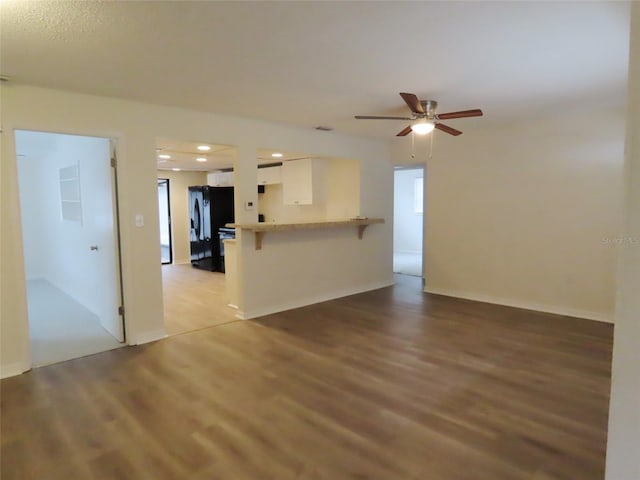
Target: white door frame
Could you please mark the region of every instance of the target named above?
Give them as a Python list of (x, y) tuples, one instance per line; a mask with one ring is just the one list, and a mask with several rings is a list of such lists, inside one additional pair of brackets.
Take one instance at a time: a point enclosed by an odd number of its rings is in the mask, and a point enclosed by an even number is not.
[[(129, 345), (130, 333), (130, 327), (125, 320), (125, 304), (122, 251), (121, 224), (120, 220), (121, 212), (120, 198), (118, 188), (119, 178), (117, 164), (119, 144), (122, 140), (122, 135), (111, 132), (106, 132), (87, 130), (53, 130), (36, 126), (12, 125), (11, 132), (16, 178), (18, 183), (17, 155), (15, 135), (17, 131), (29, 131), (42, 133), (100, 138), (109, 140), (111, 158), (115, 160), (112, 164), (111, 186), (114, 218), (114, 243), (116, 263), (116, 289), (118, 293), (118, 302), (120, 306), (123, 336), (123, 345)], [(20, 204), (16, 215), (20, 224), (16, 226), (20, 230), (21, 243), (24, 247), (24, 240), (22, 231), (22, 212)], [(27, 334), (29, 330), (29, 315), (26, 311), (25, 325)], [(27, 361), (30, 369), (32, 365), (32, 355), (29, 348)], [(27, 293), (26, 276), (24, 276), (24, 284), (25, 302)], [(21, 195), (18, 188), (17, 193)], [(24, 263), (24, 252), (23, 254), (23, 265)]]
[[(422, 216), (422, 223), (421, 227), (422, 235), (422, 240), (420, 248), (422, 257), (421, 272), (421, 289), (424, 290), (426, 279), (426, 259), (425, 252), (426, 230), (427, 223), (426, 219), (427, 207), (427, 196), (426, 192), (427, 172), (426, 164), (419, 163), (417, 164), (402, 164), (394, 165), (393, 173), (394, 189), (393, 194), (395, 199), (395, 177), (397, 171), (408, 170), (422, 170), (423, 174), (422, 176), (423, 180)], [(396, 233), (394, 227), (392, 237), (394, 244)], [(392, 255), (394, 255), (395, 251), (392, 251)]]

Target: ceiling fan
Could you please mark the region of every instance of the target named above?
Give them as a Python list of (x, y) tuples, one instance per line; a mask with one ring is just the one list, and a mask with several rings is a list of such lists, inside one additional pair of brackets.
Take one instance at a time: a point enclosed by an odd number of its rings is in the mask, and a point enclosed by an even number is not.
[(476, 109), (445, 113), (440, 114), (436, 114), (437, 102), (433, 100), (419, 100), (415, 94), (409, 93), (399, 93), (410, 108), (412, 113), (411, 117), (381, 116), (355, 116), (356, 119), (378, 119), (401, 120), (411, 120), (413, 123), (398, 133), (397, 136), (406, 136), (412, 131), (418, 134), (425, 134), (431, 132), (434, 128), (455, 136), (462, 134), (461, 131), (440, 123), (441, 120), (481, 116), (483, 115), (482, 110)]

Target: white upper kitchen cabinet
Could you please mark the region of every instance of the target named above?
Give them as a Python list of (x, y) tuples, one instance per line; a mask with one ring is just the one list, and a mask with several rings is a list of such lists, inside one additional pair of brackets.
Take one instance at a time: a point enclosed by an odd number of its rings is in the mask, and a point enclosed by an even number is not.
[(273, 167), (258, 168), (257, 179), (258, 177), (258, 185), (266, 185), (279, 184), (282, 182), (281, 177), (281, 166), (271, 166)]
[(307, 205), (323, 203), (325, 195), (325, 166), (324, 161), (317, 159), (307, 159), (292, 160), (283, 162), (281, 169), (283, 200), (284, 205)]
[(208, 185), (213, 186), (219, 187), (226, 186), (234, 186), (234, 171), (226, 172), (218, 171), (220, 172), (211, 172), (207, 174), (207, 181)]

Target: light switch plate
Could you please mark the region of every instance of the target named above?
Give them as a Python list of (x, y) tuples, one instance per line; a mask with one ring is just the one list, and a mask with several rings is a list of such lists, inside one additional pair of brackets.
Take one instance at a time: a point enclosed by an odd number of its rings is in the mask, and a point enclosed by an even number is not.
[(135, 223), (136, 227), (143, 227), (144, 225), (144, 218), (143, 214), (136, 214), (135, 217)]
[(251, 201), (246, 201), (245, 204), (245, 210), (253, 210), (255, 205), (255, 202)]

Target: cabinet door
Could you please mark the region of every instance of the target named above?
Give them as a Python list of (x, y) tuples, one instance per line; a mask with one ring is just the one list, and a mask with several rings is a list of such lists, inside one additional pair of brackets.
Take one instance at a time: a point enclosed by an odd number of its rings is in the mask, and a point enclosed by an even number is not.
[(220, 186), (220, 177), (219, 179), (220, 172), (212, 172), (207, 174), (207, 184), (210, 186)]
[(226, 186), (234, 186), (234, 172), (212, 172), (207, 175), (207, 182), (209, 186), (221, 187)]
[(220, 186), (234, 186), (234, 172), (232, 171), (230, 172), (223, 172), (219, 175), (221, 176)]
[(277, 184), (281, 183), (281, 166), (273, 166), (275, 167), (258, 168), (258, 185), (266, 185)]
[(301, 159), (283, 162), (281, 171), (283, 195), (283, 203), (286, 205), (309, 205), (313, 203), (312, 159)]

